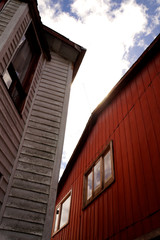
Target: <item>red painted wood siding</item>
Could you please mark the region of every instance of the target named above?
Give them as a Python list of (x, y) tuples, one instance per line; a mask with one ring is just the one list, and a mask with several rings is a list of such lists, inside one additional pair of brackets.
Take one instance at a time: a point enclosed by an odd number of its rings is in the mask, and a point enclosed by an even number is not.
[[(71, 213), (69, 224), (56, 234), (53, 239), (89, 240), (94, 239), (112, 239), (117, 240), (121, 239), (125, 240), (133, 239), (157, 228), (160, 227), (160, 126), (160, 53), (155, 58), (149, 62), (119, 94), (105, 110), (101, 114), (76, 162), (67, 179), (57, 199), (57, 204), (72, 187)], [(90, 204), (86, 209), (82, 210), (83, 182), (83, 174), (110, 140), (114, 140), (113, 141), (115, 176), (115, 182)]]

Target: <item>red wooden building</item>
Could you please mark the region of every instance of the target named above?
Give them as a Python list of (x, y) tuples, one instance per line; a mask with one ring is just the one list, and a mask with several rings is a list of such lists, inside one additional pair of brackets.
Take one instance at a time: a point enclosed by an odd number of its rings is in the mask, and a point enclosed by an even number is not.
[(160, 36), (158, 36), (142, 55), (117, 84), (110, 93), (92, 114), (59, 183), (52, 233), (52, 239), (74, 240), (111, 239), (117, 240), (146, 239), (160, 239)]

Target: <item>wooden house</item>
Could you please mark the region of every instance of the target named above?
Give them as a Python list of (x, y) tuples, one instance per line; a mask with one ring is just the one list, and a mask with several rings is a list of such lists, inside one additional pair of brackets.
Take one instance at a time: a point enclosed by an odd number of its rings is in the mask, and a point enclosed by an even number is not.
[(37, 7), (37, 0), (1, 0), (0, 3), (0, 239), (3, 240), (33, 240), (50, 239), (57, 188), (64, 135), (69, 97), (70, 89), (71, 84), (78, 70), (85, 53), (85, 49), (42, 24)]
[(160, 239), (160, 130), (160, 34), (129, 70), (121, 79), (98, 107), (94, 110), (63, 174), (59, 183), (52, 233), (52, 240), (66, 240), (70, 239), (75, 240), (135, 240)]

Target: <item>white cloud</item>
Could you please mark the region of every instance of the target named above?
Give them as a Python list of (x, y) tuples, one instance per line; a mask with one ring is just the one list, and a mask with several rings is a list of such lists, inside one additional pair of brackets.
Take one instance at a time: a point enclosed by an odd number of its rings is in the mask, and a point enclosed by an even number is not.
[(153, 15), (148, 16), (149, 22), (148, 27), (147, 25), (146, 32), (145, 30), (146, 35), (152, 34), (153, 36), (154, 37), (155, 37), (154, 32), (154, 30), (158, 27), (159, 29), (160, 21), (160, 6), (159, 6), (160, 4), (160, 0), (159, 0), (159, 4), (157, 0), (157, 3), (159, 7), (158, 6), (155, 10)]
[(102, 0), (75, 0), (71, 6), (72, 12), (77, 14), (77, 16), (78, 16), (84, 20), (89, 17), (89, 16), (93, 14), (96, 15), (102, 15), (109, 11), (111, 3), (110, 4), (110, 0), (106, 0), (105, 2)]
[[(128, 0), (122, 1), (121, 5), (116, 7), (116, 4), (109, 0), (74, 0), (71, 6), (72, 14), (62, 12), (60, 4), (51, 5), (51, 1), (47, 0), (38, 0), (39, 6), (43, 23), (69, 38), (87, 49), (87, 52), (72, 87), (71, 97), (64, 148), (66, 152), (66, 159), (68, 160), (72, 152), (90, 114), (96, 106), (107, 94), (120, 78), (124, 69), (127, 70), (130, 64), (129, 59), (124, 58), (124, 54), (129, 52), (130, 47), (134, 46), (136, 37), (138, 34), (146, 32), (148, 20), (146, 12), (146, 7), (142, 5), (138, 5), (135, 0)], [(74, 14), (77, 16), (75, 19)]]
[(64, 167), (63, 169), (61, 166), (59, 174), (59, 179), (60, 179), (64, 171)]
[(138, 46), (141, 47), (145, 47), (143, 46), (147, 47), (146, 46), (144, 39), (140, 39), (138, 42)]
[[(158, 9), (157, 7), (156, 13), (154, 19), (154, 23), (155, 25), (159, 25), (160, 23), (160, 6)], [(160, 0), (159, 0), (159, 4), (160, 4)]]

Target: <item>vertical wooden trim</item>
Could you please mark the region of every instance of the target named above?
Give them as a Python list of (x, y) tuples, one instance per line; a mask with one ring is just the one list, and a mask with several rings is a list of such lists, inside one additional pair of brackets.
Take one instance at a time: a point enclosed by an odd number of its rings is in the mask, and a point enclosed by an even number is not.
[(53, 236), (55, 227), (56, 214), (58, 206), (58, 204), (54, 211), (54, 214), (53, 223), (51, 236)]
[(110, 141), (110, 148), (111, 158), (111, 162), (112, 176), (113, 180), (115, 176), (113, 175), (115, 175), (114, 172), (114, 165), (113, 161), (114, 163), (113, 152), (113, 141)]
[(70, 92), (70, 86), (71, 86), (73, 70), (72, 65), (73, 64), (69, 63), (68, 70), (68, 75), (67, 80), (65, 93), (64, 102), (62, 113), (61, 123), (60, 128), (59, 137), (57, 145), (57, 148), (55, 156), (54, 168), (53, 169), (51, 183), (49, 197), (48, 201), (47, 210), (44, 226), (44, 229), (42, 237), (43, 240), (47, 240), (50, 239), (51, 235), (51, 234), (53, 219), (54, 210), (56, 198), (57, 189), (59, 173), (61, 161), (63, 145), (65, 129), (66, 125), (66, 121), (68, 109), (68, 105)]
[(113, 157), (113, 144), (112, 140), (111, 140), (106, 149), (106, 151), (110, 151), (111, 157), (111, 175), (109, 179), (108, 179), (106, 183), (104, 179), (104, 189), (108, 187), (114, 180), (114, 176), (115, 178), (114, 173), (114, 165), (113, 160), (114, 162)]
[(82, 208), (85, 207), (87, 194), (87, 190), (86, 185), (87, 185), (86, 181), (86, 177), (87, 176), (83, 175), (83, 190), (82, 188), (83, 192), (83, 203)]
[(59, 206), (59, 215), (58, 219), (57, 228), (56, 232), (59, 230), (61, 217), (62, 203), (61, 203), (57, 206)]

